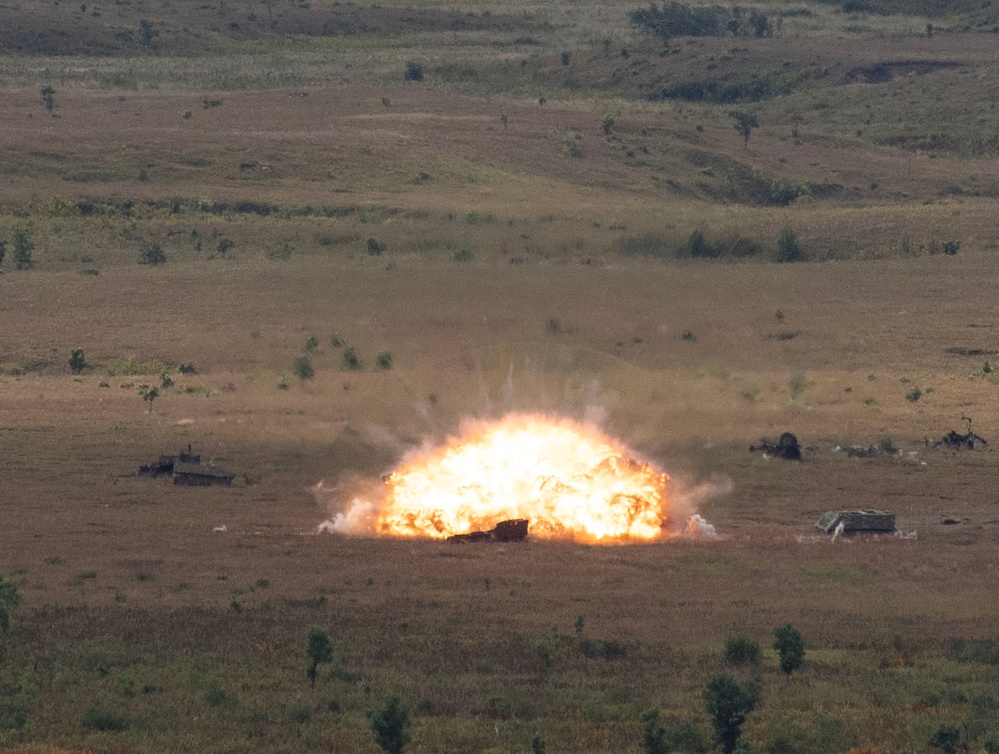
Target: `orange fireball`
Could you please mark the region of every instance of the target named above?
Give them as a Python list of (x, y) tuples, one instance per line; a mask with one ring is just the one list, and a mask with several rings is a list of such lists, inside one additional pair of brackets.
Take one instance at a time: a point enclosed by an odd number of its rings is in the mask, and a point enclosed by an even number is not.
[[(617, 543), (658, 540), (665, 537), (667, 474), (648, 464), (634, 460), (627, 448), (592, 426), (566, 419), (532, 414), (513, 414), (493, 422), (468, 422), (459, 435), (440, 447), (416, 452), (386, 479), (385, 499), (375, 506), (355, 499), (352, 509), (338, 518), (342, 521), (364, 519), (364, 526), (379, 535), (441, 538), (495, 527), (502, 520), (529, 518), (531, 537), (572, 540), (590, 543)], [(366, 509), (371, 514), (359, 517), (357, 511)]]

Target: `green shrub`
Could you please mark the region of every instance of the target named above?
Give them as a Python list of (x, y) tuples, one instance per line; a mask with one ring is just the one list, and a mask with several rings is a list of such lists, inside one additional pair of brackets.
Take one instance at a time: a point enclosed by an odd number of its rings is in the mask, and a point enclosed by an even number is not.
[(784, 228), (780, 233), (777, 244), (775, 256), (775, 261), (782, 263), (787, 263), (804, 261), (805, 258), (803, 250), (797, 240), (795, 233), (790, 228)]
[(28, 233), (23, 230), (18, 230), (14, 232), (13, 245), (13, 258), (16, 270), (22, 270), (29, 269), (34, 266), (33, 255), (34, 245)]
[(908, 402), (913, 403), (918, 402), (923, 395), (923, 391), (918, 387), (913, 387), (909, 392), (905, 394), (905, 397)]
[(720, 249), (708, 243), (704, 233), (699, 230), (695, 230), (688, 239), (686, 247), (687, 254), (691, 257), (696, 258), (717, 258), (720, 254)]
[(307, 641), (307, 654), (309, 661), (307, 668), (307, 676), (310, 681), (310, 685), (314, 688), (319, 664), (332, 662), (334, 655), (333, 645), (330, 635), (326, 630), (319, 627), (312, 627), (309, 631)]
[(582, 143), (582, 135), (575, 131), (571, 131), (566, 133), (563, 139), (563, 146), (566, 153), (569, 157), (579, 158), (583, 157)]
[(730, 665), (758, 665), (761, 657), (761, 648), (757, 643), (744, 636), (736, 636), (727, 639), (724, 651), (725, 662)]
[(716, 742), (721, 745), (724, 754), (732, 754), (735, 750), (743, 724), (758, 702), (759, 696), (759, 687), (752, 680), (741, 685), (729, 675), (717, 675), (711, 679), (704, 693), (704, 702), (715, 732)]
[(956, 754), (960, 751), (967, 752), (969, 749), (968, 744), (962, 741), (962, 734), (960, 728), (946, 724), (941, 724), (928, 743), (931, 746), (939, 749), (946, 754)]
[(391, 352), (386, 351), (380, 353), (376, 356), (375, 363), (376, 369), (383, 371), (386, 371), (392, 369), (393, 363), (393, 358)]
[(406, 65), (404, 76), (406, 81), (419, 82), (424, 81), (424, 70), (423, 65), (413, 61), (408, 61)]
[(307, 354), (301, 354), (294, 359), (293, 366), (293, 372), (300, 380), (312, 379), (314, 376), (314, 368), (311, 357)]
[(703, 732), (695, 723), (688, 719), (673, 717), (663, 717), (659, 710), (653, 709), (642, 714), (643, 730), (643, 747), (646, 754), (671, 754), (675, 752), (707, 752), (710, 748), (710, 744)]
[(146, 241), (141, 244), (139, 252), (139, 264), (155, 266), (165, 264), (167, 260), (166, 256), (160, 244), (150, 241)]
[(87, 366), (83, 349), (79, 348), (75, 348), (71, 352), (68, 363), (71, 373), (76, 374), (80, 374)]
[(398, 696), (393, 695), (369, 714), (371, 727), (380, 748), (388, 754), (402, 754), (410, 739), (410, 731), (411, 723), (408, 709), (402, 703)]
[(366, 244), (367, 251), (369, 255), (376, 256), (382, 254), (386, 249), (386, 245), (373, 238), (368, 238)]
[(341, 358), (342, 369), (345, 371), (359, 371), (364, 367), (354, 348), (352, 347), (346, 347)]
[(452, 253), (452, 261), (457, 262), (469, 262), (472, 258), (472, 254), (470, 250), (466, 249), (462, 249)]
[(752, 130), (759, 126), (758, 117), (753, 113), (733, 110), (728, 113), (730, 117), (734, 119), (734, 127), (737, 131), (744, 139), (744, 143), (748, 145)]
[(801, 634), (789, 623), (774, 629), (775, 639), (774, 648), (778, 653), (781, 670), (788, 676), (803, 664), (805, 653), (805, 647)]

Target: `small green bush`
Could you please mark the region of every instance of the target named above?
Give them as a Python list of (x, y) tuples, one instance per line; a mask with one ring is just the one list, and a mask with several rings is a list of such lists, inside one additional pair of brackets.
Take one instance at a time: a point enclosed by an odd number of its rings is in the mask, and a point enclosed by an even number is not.
[(775, 255), (775, 261), (782, 263), (787, 263), (804, 261), (805, 257), (804, 252), (797, 240), (796, 236), (792, 230), (788, 228), (784, 228), (779, 235)]
[(150, 241), (146, 241), (141, 244), (139, 252), (139, 264), (143, 265), (158, 266), (166, 263), (167, 259), (165, 253), (160, 244)]
[(707, 242), (704, 232), (700, 230), (695, 230), (688, 239), (686, 246), (686, 250), (688, 255), (693, 258), (717, 258), (720, 254), (721, 249)]
[(563, 139), (563, 147), (567, 155), (574, 158), (579, 158), (583, 157), (582, 140), (582, 135), (574, 130), (566, 133)]
[(398, 696), (394, 695), (386, 700), (376, 709), (369, 713), (370, 722), (372, 731), (380, 748), (388, 754), (402, 754), (410, 739), (410, 731), (411, 723), (408, 709), (404, 706)]
[(909, 392), (905, 394), (906, 400), (911, 403), (915, 403), (919, 401), (923, 394), (923, 391), (918, 387), (913, 387)]
[(13, 245), (13, 258), (16, 270), (22, 270), (29, 269), (34, 266), (33, 255), (34, 245), (28, 233), (23, 230), (18, 230), (14, 232)]
[(736, 636), (727, 639), (724, 651), (724, 658), (726, 663), (733, 666), (748, 665), (754, 666), (759, 664), (761, 657), (761, 649), (759, 644), (744, 636)]
[(774, 648), (778, 653), (781, 670), (787, 675), (800, 668), (804, 661), (805, 651), (804, 641), (800, 633), (790, 624), (786, 624), (775, 629), (773, 633), (775, 637)]
[(376, 256), (382, 254), (386, 249), (386, 245), (373, 238), (368, 238), (366, 244), (367, 251), (369, 255)]
[(313, 627), (309, 629), (307, 641), (307, 654), (309, 661), (307, 668), (307, 676), (310, 681), (310, 685), (314, 688), (319, 664), (332, 662), (334, 655), (334, 651), (331, 637), (325, 629), (318, 627)]
[(314, 368), (311, 357), (307, 354), (301, 354), (295, 358), (293, 365), (293, 374), (303, 381), (314, 377)]
[(383, 371), (391, 370), (393, 365), (393, 358), (391, 352), (385, 351), (380, 353), (376, 356), (375, 363), (376, 369)]
[(343, 353), (341, 361), (343, 371), (358, 371), (362, 369), (363, 365), (354, 348), (352, 347), (346, 347)]
[(71, 352), (68, 363), (71, 373), (80, 375), (87, 366), (84, 352), (82, 348), (74, 348)]
[(711, 679), (704, 693), (704, 702), (715, 731), (716, 741), (721, 747), (724, 754), (733, 754), (740, 736), (742, 725), (755, 707), (759, 699), (759, 688), (752, 680), (741, 685), (729, 675), (717, 675)]
[(416, 82), (420, 82), (424, 80), (424, 69), (422, 64), (412, 61), (408, 61), (406, 65), (404, 76), (406, 81)]

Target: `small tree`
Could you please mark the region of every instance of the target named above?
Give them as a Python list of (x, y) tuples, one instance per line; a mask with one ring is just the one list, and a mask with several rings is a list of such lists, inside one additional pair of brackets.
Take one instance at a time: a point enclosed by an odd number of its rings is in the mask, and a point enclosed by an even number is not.
[(318, 627), (314, 627), (309, 630), (307, 649), (309, 661), (307, 672), (311, 687), (315, 686), (317, 671), (319, 664), (332, 662), (334, 655), (332, 642), (328, 631)]
[(2, 265), (5, 256), (7, 243), (5, 240), (0, 240), (0, 265)]
[(76, 374), (80, 374), (87, 366), (84, 352), (82, 348), (74, 348), (71, 352), (68, 363), (71, 373)]
[(759, 126), (758, 118), (755, 114), (746, 112), (733, 110), (728, 113), (734, 120), (734, 127), (744, 139), (745, 144), (748, 144), (752, 130)]
[(393, 358), (391, 352), (385, 351), (386, 352), (381, 352), (376, 356), (375, 363), (377, 369), (383, 371), (391, 370), (393, 365)]
[(759, 689), (756, 683), (751, 681), (741, 685), (729, 675), (717, 675), (711, 679), (704, 694), (704, 700), (708, 714), (711, 716), (717, 743), (721, 745), (724, 754), (732, 754), (740, 737), (743, 724), (758, 702)]
[(788, 676), (803, 664), (805, 648), (801, 634), (789, 623), (774, 629), (775, 638), (774, 649), (778, 651), (781, 670)]
[(143, 400), (148, 403), (148, 413), (153, 413), (153, 403), (159, 396), (159, 391), (156, 387), (152, 387), (144, 384), (139, 387), (139, 393)]
[(25, 230), (18, 230), (14, 232), (13, 247), (13, 259), (17, 270), (22, 270), (32, 268), (34, 263), (32, 255), (34, 249), (34, 245), (30, 238), (30, 236)]
[(804, 252), (797, 240), (795, 233), (790, 228), (784, 228), (779, 235), (777, 245), (775, 256), (775, 261), (784, 263), (804, 261)]
[(314, 368), (311, 358), (307, 353), (303, 353), (294, 359), (293, 368), (293, 372), (299, 379), (303, 380), (312, 379), (314, 375)]
[(387, 754), (401, 754), (410, 739), (410, 729), (411, 723), (408, 709), (402, 703), (397, 695), (393, 695), (369, 715), (372, 729), (378, 744)]

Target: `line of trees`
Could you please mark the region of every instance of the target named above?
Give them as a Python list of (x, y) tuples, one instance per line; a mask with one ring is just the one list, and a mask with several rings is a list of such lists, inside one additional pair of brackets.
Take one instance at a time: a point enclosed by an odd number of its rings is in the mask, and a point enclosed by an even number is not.
[(768, 37), (773, 35), (773, 26), (767, 16), (754, 8), (710, 6), (706, 7), (695, 7), (679, 2), (666, 2), (660, 7), (653, 3), (647, 8), (631, 12), (630, 21), (641, 30), (662, 40), (667, 47), (672, 37), (689, 36), (703, 37), (732, 35), (738, 37)]

